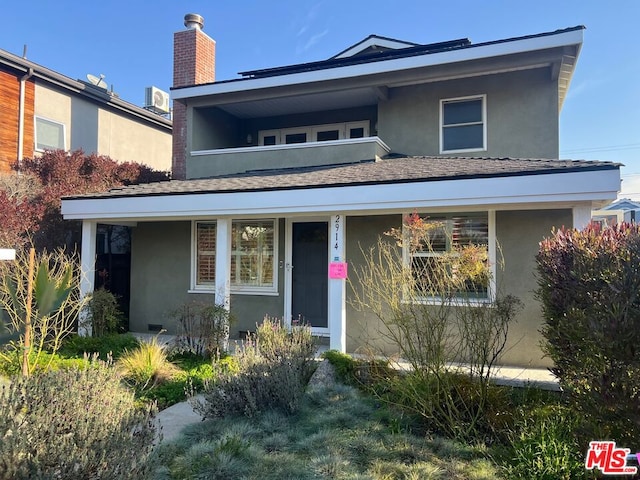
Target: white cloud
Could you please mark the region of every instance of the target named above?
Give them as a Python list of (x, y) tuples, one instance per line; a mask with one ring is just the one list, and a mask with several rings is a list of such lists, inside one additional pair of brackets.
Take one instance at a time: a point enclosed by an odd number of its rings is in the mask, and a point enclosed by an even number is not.
[(298, 45), (296, 51), (298, 55), (305, 52), (312, 48), (315, 45), (325, 36), (329, 33), (329, 29), (325, 29), (325, 30), (321, 32), (310, 37), (304, 45)]

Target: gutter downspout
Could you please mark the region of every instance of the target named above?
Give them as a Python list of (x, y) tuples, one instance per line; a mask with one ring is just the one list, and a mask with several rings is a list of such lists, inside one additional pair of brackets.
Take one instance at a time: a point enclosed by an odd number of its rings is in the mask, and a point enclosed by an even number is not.
[(27, 80), (33, 76), (34, 72), (33, 68), (29, 66), (27, 73), (20, 78), (19, 103), (19, 109), (18, 116), (19, 114), (18, 135), (18, 140), (17, 157), (18, 165), (20, 166), (23, 158), (24, 126), (24, 114), (25, 92), (25, 85)]

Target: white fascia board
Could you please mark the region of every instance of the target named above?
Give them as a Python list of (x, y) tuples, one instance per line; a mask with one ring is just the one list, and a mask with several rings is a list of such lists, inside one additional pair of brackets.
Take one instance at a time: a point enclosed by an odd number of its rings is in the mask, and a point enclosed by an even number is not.
[(62, 201), (62, 212), (65, 219), (121, 220), (128, 221), (161, 220), (183, 220), (195, 218), (229, 216), (273, 216), (346, 211), (364, 214), (377, 211), (459, 207), (473, 207), (495, 205), (544, 205), (546, 209), (552, 203), (585, 202), (614, 200), (620, 187), (620, 175), (617, 169), (595, 171), (472, 179), (318, 188), (250, 192), (193, 194), (95, 199), (71, 199)]
[(557, 34), (478, 46), (471, 46), (463, 49), (347, 66), (291, 74), (257, 78), (195, 86), (172, 91), (172, 99), (183, 99), (277, 87), (288, 86), (340, 79), (352, 78), (364, 76), (446, 64), (501, 56), (572, 45), (581, 45), (583, 38), (582, 29)]

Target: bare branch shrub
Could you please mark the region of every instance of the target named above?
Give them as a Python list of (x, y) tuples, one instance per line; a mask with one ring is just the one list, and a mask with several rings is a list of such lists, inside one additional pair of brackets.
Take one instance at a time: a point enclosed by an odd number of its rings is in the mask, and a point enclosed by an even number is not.
[[(351, 305), (358, 310), (377, 317), (380, 326), (370, 347), (372, 353), (396, 362), (379, 344), (393, 347), (402, 361), (410, 365), (409, 373), (389, 379), (382, 389), (381, 398), (409, 409), (422, 416), (434, 430), (457, 438), (469, 439), (482, 434), (484, 417), (490, 397), (491, 375), (505, 348), (509, 325), (516, 315), (520, 302), (512, 296), (490, 298), (491, 268), (488, 261), (487, 245), (475, 244), (458, 245), (446, 251), (434, 248), (432, 236), (438, 235), (442, 238), (444, 230), (439, 222), (430, 222), (414, 214), (404, 217), (404, 229), (393, 229), (378, 240), (375, 246), (363, 252), (364, 263), (353, 268)], [(416, 251), (424, 252), (419, 262), (411, 261)]]
[(228, 350), (229, 332), (232, 319), (229, 312), (223, 305), (193, 301), (182, 304), (179, 308), (172, 312), (171, 316), (176, 319), (177, 328), (176, 333), (175, 349), (180, 352), (186, 352), (205, 357), (216, 358)]

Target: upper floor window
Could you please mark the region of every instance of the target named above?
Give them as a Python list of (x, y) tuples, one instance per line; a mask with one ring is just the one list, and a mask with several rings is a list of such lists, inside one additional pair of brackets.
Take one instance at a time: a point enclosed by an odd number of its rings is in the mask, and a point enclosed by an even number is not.
[(65, 125), (62, 123), (36, 116), (35, 119), (35, 149), (39, 151), (59, 149), (66, 150), (65, 139)]
[(230, 274), (232, 291), (241, 292), (277, 291), (276, 269), (277, 253), (276, 255), (277, 240), (275, 220), (239, 220), (232, 222), (232, 232)]
[[(489, 295), (488, 257), (489, 233), (489, 220), (487, 212), (477, 213), (425, 216), (420, 215), (427, 235), (425, 241), (421, 240), (419, 245), (412, 244), (410, 240), (403, 242), (405, 260), (410, 268), (420, 300), (428, 300), (446, 295), (468, 299), (487, 299)], [(413, 239), (416, 235), (404, 224), (404, 236)]]
[(440, 142), (440, 153), (450, 153), (486, 150), (486, 95), (466, 97), (440, 100), (440, 121), (441, 125)]
[(326, 141), (369, 137), (369, 121), (359, 121), (357, 122), (351, 122), (287, 128), (274, 130), (264, 130), (259, 132), (259, 145), (263, 146)]

